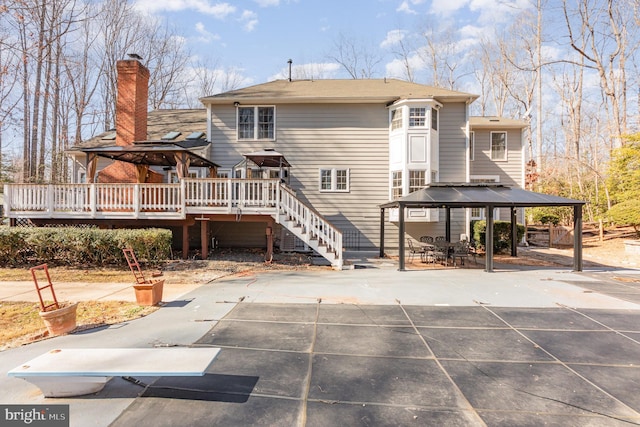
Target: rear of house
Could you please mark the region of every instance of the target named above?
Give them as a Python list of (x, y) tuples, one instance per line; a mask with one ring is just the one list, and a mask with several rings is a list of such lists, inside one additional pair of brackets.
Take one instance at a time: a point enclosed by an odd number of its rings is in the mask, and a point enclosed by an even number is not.
[[(119, 97), (115, 130), (108, 131), (72, 148), (68, 154), (75, 160), (73, 178), (77, 188), (56, 188), (54, 195), (45, 194), (49, 189), (18, 187), (6, 207), (11, 218), (37, 218), (39, 223), (91, 223), (101, 227), (156, 226), (173, 228), (185, 256), (189, 248), (201, 246), (204, 255), (210, 242), (225, 247), (268, 247), (274, 242), (283, 249), (329, 245), (331, 251), (354, 250), (373, 250), (380, 247), (380, 205), (399, 198), (434, 182), (493, 182), (522, 187), (524, 171), (523, 131), (529, 124), (519, 120), (468, 117), (475, 95), (392, 79), (360, 80), (279, 80), (202, 98), (203, 110), (162, 110), (146, 113), (145, 70), (137, 61), (121, 61), (124, 74), (137, 69), (138, 79), (132, 74), (119, 79)], [(441, 209), (408, 209), (405, 213), (407, 234), (417, 239), (423, 235), (445, 235), (445, 212)], [(482, 210), (456, 209), (451, 212), (451, 236), (469, 236), (471, 219), (484, 217)], [(123, 182), (130, 183), (124, 205), (98, 206), (99, 183), (110, 183), (109, 192), (122, 191)], [(386, 248), (398, 247), (397, 235), (398, 213), (391, 210), (385, 221)], [(258, 163), (255, 154), (271, 157), (272, 163)], [(28, 204), (31, 192), (38, 193), (38, 206)], [(55, 202), (58, 193), (66, 196), (64, 203)], [(508, 219), (509, 212), (499, 213), (498, 219)], [(291, 206), (282, 208), (285, 196)], [(163, 194), (149, 202), (149, 195)]]

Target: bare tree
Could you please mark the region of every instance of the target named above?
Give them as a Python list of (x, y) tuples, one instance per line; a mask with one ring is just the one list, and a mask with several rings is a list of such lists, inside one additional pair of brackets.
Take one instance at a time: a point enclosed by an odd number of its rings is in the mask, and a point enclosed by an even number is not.
[(334, 42), (333, 50), (327, 57), (331, 60), (339, 64), (349, 75), (353, 79), (368, 79), (373, 78), (377, 70), (383, 59), (381, 53), (365, 43), (359, 41), (353, 36), (348, 36), (340, 32)]
[(592, 0), (579, 0), (575, 9), (571, 9), (566, 0), (563, 0), (563, 10), (570, 43), (571, 47), (586, 61), (584, 66), (595, 70), (598, 74), (600, 82), (600, 87), (606, 99), (606, 105), (610, 114), (610, 127), (611, 149), (622, 143), (622, 135), (626, 133), (627, 114), (626, 99), (626, 75), (624, 71), (626, 63), (628, 45), (627, 40), (632, 14), (627, 13), (628, 9), (621, 4), (625, 2), (610, 0), (597, 2)]

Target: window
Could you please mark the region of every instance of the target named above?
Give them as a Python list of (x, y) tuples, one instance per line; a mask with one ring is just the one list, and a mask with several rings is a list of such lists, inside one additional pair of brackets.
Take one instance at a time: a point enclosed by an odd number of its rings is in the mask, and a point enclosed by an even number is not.
[[(178, 174), (176, 171), (169, 171), (167, 177), (168, 183), (178, 183), (180, 182)], [(199, 173), (197, 169), (189, 169), (188, 173), (186, 177), (187, 178), (199, 178)]]
[(472, 130), (472, 132), (470, 132), (469, 145), (469, 160), (472, 161), (474, 160), (475, 140), (475, 134)]
[[(489, 176), (478, 175), (470, 177), (470, 183), (496, 183), (500, 181), (498, 176)], [(471, 214), (470, 216), (472, 220), (485, 220), (485, 208), (471, 208)], [(494, 211), (494, 219), (498, 217), (498, 210), (497, 207)]]
[(419, 171), (415, 170), (410, 170), (409, 173), (409, 193), (411, 193), (425, 187), (425, 177), (426, 171), (422, 170)]
[(425, 127), (426, 123), (426, 108), (422, 107), (411, 107), (409, 115), (409, 127)]
[(226, 169), (218, 169), (216, 173), (216, 178), (229, 178), (231, 173), (230, 170)]
[(237, 112), (237, 129), (238, 139), (275, 139), (275, 107), (238, 107)]
[(507, 136), (506, 132), (491, 132), (491, 160), (507, 160)]
[(434, 130), (438, 130), (438, 110), (433, 108), (431, 110), (431, 128)]
[(391, 110), (391, 130), (401, 129), (403, 127), (402, 116), (402, 109)]
[(334, 168), (332, 169), (320, 169), (320, 191), (349, 192), (349, 169), (338, 169)]
[(392, 200), (396, 200), (402, 197), (402, 171), (396, 171), (392, 173)]

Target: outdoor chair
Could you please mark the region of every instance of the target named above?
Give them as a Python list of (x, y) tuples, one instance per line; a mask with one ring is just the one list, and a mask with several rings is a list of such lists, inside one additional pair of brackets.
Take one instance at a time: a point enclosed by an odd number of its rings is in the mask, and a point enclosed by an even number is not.
[(420, 237), (420, 242), (429, 244), (433, 244), (434, 240), (435, 239), (431, 236), (426, 236), (426, 235)]
[(453, 257), (453, 264), (455, 268), (456, 264), (456, 260), (459, 259), (461, 265), (464, 265), (466, 259), (468, 259), (470, 254), (469, 244), (465, 241), (460, 241), (455, 244), (453, 250), (452, 259)]
[(426, 262), (425, 254), (425, 250), (422, 248), (415, 245), (412, 239), (408, 238), (407, 241), (409, 249), (409, 259), (408, 261), (410, 264), (413, 259), (413, 257), (417, 254), (419, 255), (422, 262)]
[(449, 251), (448, 253), (449, 248), (447, 244), (444, 244), (444, 240), (436, 240), (434, 243), (434, 247), (433, 254), (434, 262), (439, 262), (445, 265), (448, 265)]
[(435, 241), (438, 242), (442, 241), (446, 241), (446, 238), (443, 236), (437, 236), (436, 238), (435, 236)]

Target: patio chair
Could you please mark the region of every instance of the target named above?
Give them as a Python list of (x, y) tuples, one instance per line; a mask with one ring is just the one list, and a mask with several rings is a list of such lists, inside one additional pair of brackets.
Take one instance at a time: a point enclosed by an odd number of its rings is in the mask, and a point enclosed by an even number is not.
[(449, 246), (442, 240), (435, 240), (434, 245), (433, 254), (434, 262), (439, 262), (445, 265), (448, 265), (449, 251)]
[(470, 254), (469, 244), (465, 241), (460, 241), (455, 244), (453, 250), (452, 258), (454, 267), (456, 267), (456, 260), (459, 259), (461, 265), (464, 265), (465, 259), (468, 259)]
[(435, 242), (437, 242), (446, 241), (446, 240), (445, 236), (436, 236), (435, 238)]
[(431, 236), (426, 236), (426, 235), (420, 237), (420, 242), (422, 243), (433, 244), (434, 240), (435, 239)]
[(407, 238), (407, 242), (409, 249), (409, 259), (408, 261), (410, 264), (413, 259), (413, 257), (417, 254), (419, 255), (422, 262), (426, 262), (425, 253), (425, 252), (424, 248), (418, 247), (414, 244), (413, 240), (409, 238)]

